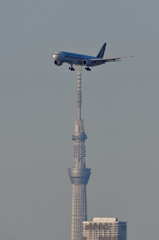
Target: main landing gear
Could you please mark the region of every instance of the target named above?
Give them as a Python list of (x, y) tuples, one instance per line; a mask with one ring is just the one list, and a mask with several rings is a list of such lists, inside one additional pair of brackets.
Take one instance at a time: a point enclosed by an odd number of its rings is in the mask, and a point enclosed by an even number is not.
[(88, 67), (84, 68), (88, 71), (90, 71), (92, 70)]
[(69, 70), (74, 71), (75, 71), (75, 70), (72, 65), (69, 67)]

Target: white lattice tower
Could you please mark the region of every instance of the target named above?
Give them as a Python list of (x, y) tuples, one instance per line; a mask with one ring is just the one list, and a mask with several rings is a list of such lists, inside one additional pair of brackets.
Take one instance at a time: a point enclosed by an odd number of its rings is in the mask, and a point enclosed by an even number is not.
[(78, 89), (77, 96), (78, 116), (78, 120), (75, 120), (75, 132), (73, 135), (72, 139), (74, 142), (74, 161), (73, 168), (69, 169), (69, 176), (71, 180), (72, 186), (73, 184), (72, 203), (72, 226), (71, 239), (74, 240), (82, 240), (82, 222), (87, 220), (87, 209), (86, 190), (86, 186), (88, 182), (91, 173), (91, 169), (86, 168), (85, 159), (86, 154), (85, 151), (85, 141), (87, 137), (87, 136), (84, 131), (84, 120), (81, 119), (81, 105), (82, 101), (81, 86), (81, 74), (79, 70), (78, 75), (78, 80), (77, 85)]

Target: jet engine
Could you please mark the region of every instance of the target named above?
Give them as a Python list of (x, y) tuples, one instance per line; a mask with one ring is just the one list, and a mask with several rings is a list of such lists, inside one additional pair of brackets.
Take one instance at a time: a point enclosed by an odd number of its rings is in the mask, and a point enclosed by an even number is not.
[(55, 60), (54, 63), (55, 65), (60, 66), (63, 64), (63, 63), (57, 60)]
[(91, 63), (92, 62), (86, 59), (85, 58), (82, 62), (82, 65), (86, 66), (90, 66)]

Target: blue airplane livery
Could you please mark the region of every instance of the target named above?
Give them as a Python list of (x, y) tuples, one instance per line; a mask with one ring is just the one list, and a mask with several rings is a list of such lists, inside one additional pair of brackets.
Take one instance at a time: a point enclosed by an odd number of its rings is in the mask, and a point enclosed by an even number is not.
[(74, 71), (75, 70), (73, 66), (73, 65), (77, 65), (84, 66), (87, 71), (91, 71), (91, 67), (97, 66), (103, 64), (107, 62), (113, 62), (122, 61), (119, 59), (124, 58), (128, 58), (133, 56), (124, 57), (110, 58), (103, 58), (105, 51), (106, 47), (106, 43), (104, 43), (104, 44), (96, 57), (85, 55), (73, 53), (61, 51), (57, 52), (53, 55), (53, 57), (46, 56), (44, 57), (55, 59), (54, 62), (54, 63), (56, 66), (60, 66), (64, 63), (66, 62), (67, 63), (71, 66), (68, 68), (72, 71)]

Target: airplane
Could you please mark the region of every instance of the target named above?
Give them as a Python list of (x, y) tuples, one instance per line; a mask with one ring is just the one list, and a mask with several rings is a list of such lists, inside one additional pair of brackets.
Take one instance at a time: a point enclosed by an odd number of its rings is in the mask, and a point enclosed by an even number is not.
[(87, 71), (91, 71), (90, 67), (98, 66), (107, 62), (113, 62), (122, 61), (119, 59), (124, 58), (128, 58), (133, 56), (124, 57), (112, 58), (103, 58), (107, 43), (104, 43), (97, 56), (96, 57), (85, 55), (73, 53), (61, 51), (60, 52), (56, 52), (52, 57), (44, 56), (50, 58), (55, 59), (54, 63), (56, 66), (60, 66), (65, 62), (69, 64), (70, 64), (69, 70), (74, 71), (73, 65), (77, 65), (84, 66)]

